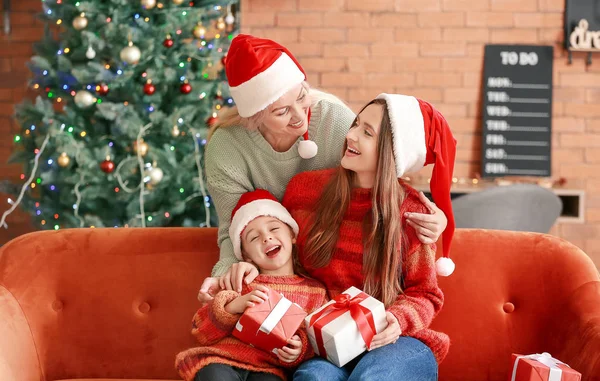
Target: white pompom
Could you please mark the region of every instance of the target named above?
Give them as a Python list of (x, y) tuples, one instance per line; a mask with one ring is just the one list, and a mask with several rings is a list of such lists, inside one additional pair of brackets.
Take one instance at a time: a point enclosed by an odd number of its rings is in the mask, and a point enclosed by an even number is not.
[(454, 272), (455, 268), (455, 264), (450, 258), (442, 257), (436, 261), (436, 271), (438, 275), (443, 276), (448, 276), (452, 274)]
[(309, 140), (299, 141), (298, 151), (300, 156), (304, 159), (308, 159), (312, 158), (316, 156), (318, 151), (318, 147), (316, 143), (313, 141)]

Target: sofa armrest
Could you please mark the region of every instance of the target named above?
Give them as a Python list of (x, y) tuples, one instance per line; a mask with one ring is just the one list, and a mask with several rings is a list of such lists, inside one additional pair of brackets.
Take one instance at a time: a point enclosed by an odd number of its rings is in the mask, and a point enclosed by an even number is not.
[(549, 347), (554, 352), (550, 352), (553, 356), (566, 363), (582, 374), (582, 381), (600, 381), (600, 281), (593, 281), (582, 285), (574, 291), (568, 301), (561, 306), (557, 306), (549, 334)]
[(28, 321), (15, 297), (4, 286), (0, 285), (0, 380), (38, 381), (44, 379), (42, 373), (34, 340)]

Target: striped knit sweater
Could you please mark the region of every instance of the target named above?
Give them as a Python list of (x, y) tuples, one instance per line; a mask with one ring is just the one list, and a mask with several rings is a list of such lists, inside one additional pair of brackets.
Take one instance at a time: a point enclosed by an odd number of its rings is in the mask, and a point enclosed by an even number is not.
[[(294, 368), (307, 359), (314, 355), (304, 329), (299, 329), (297, 333), (300, 337), (303, 344), (302, 353), (294, 363), (281, 362), (274, 354), (258, 349), (240, 341), (231, 335), (234, 328), (241, 315), (227, 313), (224, 307), (231, 301), (238, 297), (239, 293), (232, 291), (221, 291), (215, 297), (213, 301), (199, 309), (192, 319), (192, 333), (197, 339), (200, 345), (177, 354), (175, 365), (181, 377), (187, 381), (193, 380), (197, 372), (202, 368), (213, 363), (226, 364), (251, 371), (269, 373), (277, 375), (286, 380), (286, 369)], [(242, 294), (248, 293), (258, 285), (264, 285), (276, 291), (280, 292), (291, 301), (296, 303), (309, 313), (326, 303), (327, 299), (325, 289), (322, 284), (312, 279), (308, 279), (297, 275), (283, 276), (275, 276), (259, 275), (252, 284), (243, 288)]]
[(336, 167), (340, 162), (346, 134), (355, 117), (354, 113), (340, 100), (332, 95), (312, 90), (310, 94), (313, 100), (311, 107), (311, 117), (308, 129), (309, 136), (318, 146), (318, 154), (312, 159), (302, 159), (297, 152), (299, 139), (287, 152), (276, 152), (258, 131), (250, 131), (240, 126), (234, 126), (216, 130), (207, 146), (206, 157), (206, 172), (208, 188), (218, 214), (219, 226), (218, 242), (220, 249), (220, 259), (212, 270), (213, 277), (222, 275), (237, 261), (229, 235), (229, 229), (232, 211), (243, 193), (261, 188), (269, 191), (281, 201), (287, 184), (292, 177), (300, 172)]
[[(331, 299), (351, 286), (362, 289), (364, 280), (362, 271), (363, 263), (363, 221), (372, 208), (371, 189), (354, 189), (350, 203), (340, 228), (339, 237), (331, 262), (327, 266), (320, 268), (314, 268), (306, 261), (303, 250), (307, 237), (303, 234), (308, 232), (317, 201), (334, 171), (332, 169), (304, 173), (296, 176), (289, 183), (282, 203), (290, 212), (299, 225), (300, 229), (298, 244), (301, 263), (310, 275), (325, 284)], [(395, 302), (386, 308), (398, 319), (403, 335), (417, 338), (430, 347), (439, 364), (444, 358), (449, 348), (449, 339), (447, 335), (429, 329), (430, 324), (442, 307), (444, 298), (442, 291), (438, 286), (435, 268), (435, 248), (431, 245), (424, 245), (419, 241), (413, 228), (408, 225), (403, 217), (403, 228), (407, 237), (407, 244), (403, 247), (402, 268), (404, 286), (403, 293), (398, 296)], [(405, 184), (402, 184), (407, 196), (399, 211), (403, 216), (405, 212), (426, 213), (426, 208), (419, 200), (417, 191)]]

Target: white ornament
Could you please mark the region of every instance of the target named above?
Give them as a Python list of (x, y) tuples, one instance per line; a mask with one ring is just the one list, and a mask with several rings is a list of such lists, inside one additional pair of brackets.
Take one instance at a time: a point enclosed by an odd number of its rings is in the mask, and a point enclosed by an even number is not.
[(142, 0), (141, 2), (142, 6), (146, 9), (151, 9), (155, 7), (156, 5), (156, 0)]
[(316, 156), (318, 151), (318, 147), (316, 143), (314, 141), (308, 140), (304, 140), (299, 142), (298, 151), (300, 156), (304, 159), (308, 159), (312, 158)]
[(96, 98), (89, 92), (85, 90), (81, 90), (76, 93), (76, 94), (74, 98), (74, 101), (77, 106), (81, 108), (86, 108), (92, 105), (96, 100)]
[(228, 13), (226, 17), (225, 18), (225, 23), (228, 25), (232, 25), (235, 21), (235, 19), (233, 15), (234, 14)]
[(443, 276), (448, 276), (452, 274), (454, 272), (455, 268), (455, 264), (450, 258), (444, 257), (440, 257), (436, 262), (436, 271), (438, 275)]
[(148, 176), (149, 174), (150, 180), (150, 184), (155, 185), (159, 183), (160, 183), (163, 178), (164, 174), (161, 168), (155, 167), (150, 170)]
[(121, 50), (120, 55), (121, 60), (122, 60), (130, 64), (137, 64), (139, 61), (141, 57), (141, 52), (139, 48), (135, 46), (134, 46), (132, 42), (129, 42), (129, 46), (128, 46)]
[(94, 59), (96, 55), (96, 51), (90, 46), (89, 46), (86, 52), (86, 57), (89, 59)]

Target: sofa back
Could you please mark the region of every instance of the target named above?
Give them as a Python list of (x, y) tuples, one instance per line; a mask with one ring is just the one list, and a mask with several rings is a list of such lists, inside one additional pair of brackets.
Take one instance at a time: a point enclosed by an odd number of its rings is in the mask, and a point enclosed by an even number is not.
[[(19, 361), (19, 380), (53, 380), (67, 378), (177, 378), (173, 363), (176, 353), (196, 344), (190, 333), (192, 315), (200, 305), (196, 298), (199, 287), (217, 259), (216, 229), (200, 228), (182, 228), (110, 229), (106, 228), (37, 232), (17, 238), (0, 248), (0, 336), (12, 343), (6, 353), (6, 344), (0, 343), (0, 371), (2, 375), (2, 362)], [(573, 245), (554, 237), (530, 233), (472, 230), (457, 230), (451, 254), (458, 267), (452, 276), (439, 280), (446, 297), (444, 307), (432, 326), (448, 334), (452, 341), (450, 352), (440, 369), (440, 380), (506, 380), (511, 352), (532, 353), (546, 351), (567, 362), (580, 360), (568, 358), (555, 334), (558, 311), (577, 289), (591, 282), (598, 284), (598, 273), (588, 257)]]

